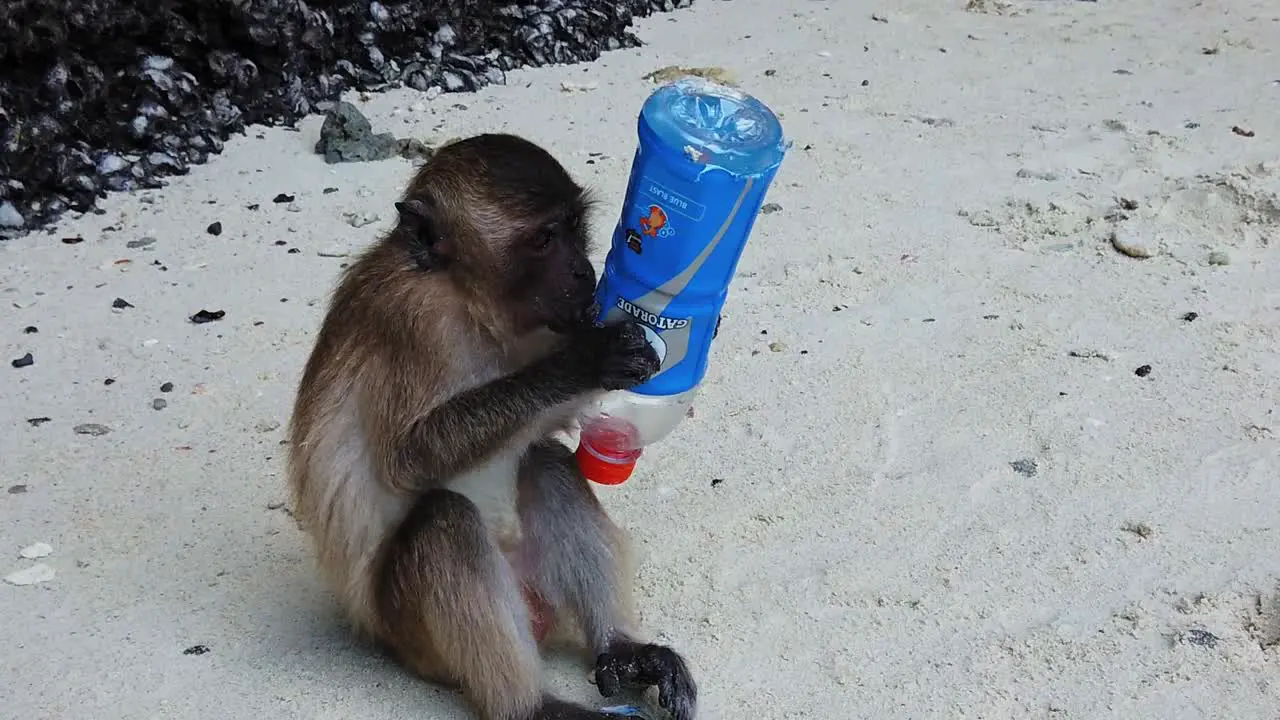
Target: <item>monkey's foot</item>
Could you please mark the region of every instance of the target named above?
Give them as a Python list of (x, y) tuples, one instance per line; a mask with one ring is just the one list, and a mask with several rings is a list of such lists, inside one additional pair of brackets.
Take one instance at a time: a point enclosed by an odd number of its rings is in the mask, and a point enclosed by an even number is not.
[(597, 688), (604, 697), (613, 697), (625, 687), (642, 688), (657, 686), (659, 693), (659, 704), (676, 720), (693, 720), (696, 708), (696, 685), (683, 658), (669, 647), (652, 644), (625, 643), (617, 645), (598, 657), (595, 670)]

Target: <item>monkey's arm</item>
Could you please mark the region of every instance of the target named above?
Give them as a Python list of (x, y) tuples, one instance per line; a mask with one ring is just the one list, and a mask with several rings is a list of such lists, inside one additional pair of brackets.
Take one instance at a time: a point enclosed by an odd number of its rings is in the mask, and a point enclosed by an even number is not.
[(562, 363), (540, 362), (456, 395), (424, 416), (417, 418), (401, 433), (394, 451), (390, 482), (396, 488), (405, 491), (418, 491), (433, 487), (501, 448), (519, 432), (529, 427), (541, 413), (590, 389), (589, 385)]

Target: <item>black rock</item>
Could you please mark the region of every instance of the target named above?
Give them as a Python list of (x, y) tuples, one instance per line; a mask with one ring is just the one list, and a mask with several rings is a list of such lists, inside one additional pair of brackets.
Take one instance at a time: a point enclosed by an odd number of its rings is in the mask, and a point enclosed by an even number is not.
[(380, 160), (391, 157), (397, 141), (391, 133), (373, 133), (371, 123), (355, 106), (347, 102), (339, 102), (327, 112), (315, 149), (317, 153), (323, 155), (326, 163), (357, 162)]
[(213, 311), (202, 309), (190, 317), (190, 321), (195, 324), (203, 324), (215, 321), (220, 320), (225, 316), (225, 311), (221, 310)]
[(347, 90), (375, 91), (405, 85), (419, 90), (466, 91), (505, 81), (505, 72), (520, 67), (592, 61), (605, 51), (640, 46), (630, 28), (635, 18), (691, 5), (693, 0), (374, 0), (3, 0), (0, 4), (0, 172), (0, 238), (19, 236), (52, 223), (68, 210), (91, 212), (108, 192), (163, 187), (166, 177), (182, 174), (222, 151), (224, 141), (253, 124), (294, 126), (304, 116), (327, 109)]
[(22, 356), (11, 361), (12, 368), (19, 369), (28, 367), (34, 364), (34, 359), (32, 353), (28, 352)]

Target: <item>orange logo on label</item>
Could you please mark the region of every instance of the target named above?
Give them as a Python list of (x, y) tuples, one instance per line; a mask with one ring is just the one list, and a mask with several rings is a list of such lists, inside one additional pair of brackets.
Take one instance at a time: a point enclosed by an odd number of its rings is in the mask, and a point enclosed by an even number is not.
[(667, 224), (667, 215), (658, 205), (651, 205), (648, 214), (640, 219), (641, 232), (645, 235), (651, 237), (657, 237), (659, 233)]

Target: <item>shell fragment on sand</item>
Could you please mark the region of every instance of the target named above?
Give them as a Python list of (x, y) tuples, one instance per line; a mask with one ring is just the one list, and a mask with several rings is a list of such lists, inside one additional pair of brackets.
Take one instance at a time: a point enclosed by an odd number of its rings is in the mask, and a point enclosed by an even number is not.
[(4, 578), (5, 582), (18, 586), (25, 586), (37, 584), (53, 580), (55, 576), (55, 572), (53, 568), (42, 563), (38, 563), (27, 568), (11, 573)]
[(26, 547), (19, 551), (19, 556), (25, 559), (36, 559), (48, 556), (53, 553), (53, 548), (49, 544), (41, 542), (37, 542)]

